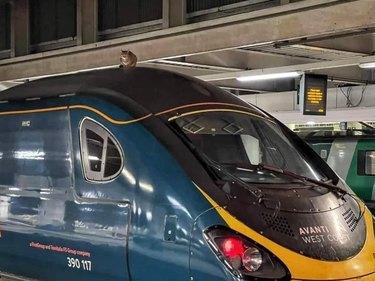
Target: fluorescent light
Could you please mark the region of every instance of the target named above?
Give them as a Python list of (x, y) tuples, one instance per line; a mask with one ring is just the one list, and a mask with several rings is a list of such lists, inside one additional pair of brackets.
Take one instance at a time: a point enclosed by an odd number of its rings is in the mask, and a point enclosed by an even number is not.
[(371, 68), (375, 68), (375, 62), (371, 62), (367, 63), (363, 63), (359, 64), (360, 69), (361, 68), (366, 68), (364, 69)]
[(244, 82), (249, 81), (253, 81), (266, 80), (273, 79), (290, 78), (300, 76), (300, 73), (295, 71), (291, 72), (277, 73), (266, 74), (247, 76), (237, 77), (236, 79), (239, 81)]
[(311, 125), (309, 126), (315, 125), (315, 121), (307, 121), (307, 125)]

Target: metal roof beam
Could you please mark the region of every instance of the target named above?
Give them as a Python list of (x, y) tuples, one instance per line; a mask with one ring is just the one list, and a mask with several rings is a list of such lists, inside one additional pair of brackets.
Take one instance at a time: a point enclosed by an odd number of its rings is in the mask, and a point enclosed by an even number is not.
[(371, 56), (357, 57), (347, 59), (332, 61), (316, 62), (304, 64), (284, 66), (277, 67), (271, 68), (259, 69), (240, 71), (232, 72), (234, 71), (229, 72), (214, 74), (198, 76), (197, 78), (207, 81), (215, 81), (233, 79), (244, 76), (251, 76), (265, 74), (269, 74), (289, 72), (295, 71), (300, 72), (316, 71), (317, 70), (339, 68), (351, 66), (355, 66), (364, 63), (371, 62), (375, 62), (375, 55)]
[(344, 1), (334, 0), (307, 0), (253, 12), (192, 24), (116, 39), (90, 44), (8, 59), (0, 60), (0, 81), (81, 70), (113, 65), (118, 65), (120, 50), (124, 48), (130, 49), (137, 54), (139, 61), (147, 61), (214, 51), (300, 38), (326, 36), (337, 34), (350, 33), (375, 28), (375, 18), (373, 14), (375, 7), (375, 1), (371, 0)]
[[(280, 93), (265, 93), (253, 95), (241, 95), (240, 98), (263, 109), (284, 123), (305, 123), (308, 121), (322, 122), (343, 121), (372, 121), (375, 117), (375, 96), (372, 94), (375, 89), (375, 85), (366, 85), (368, 86), (341, 87), (341, 90), (337, 88), (328, 89), (327, 96), (327, 116), (321, 116), (303, 115), (297, 103), (297, 92), (293, 91)], [(348, 108), (348, 99), (342, 92), (347, 93), (349, 88), (351, 90), (349, 99), (351, 103), (358, 106)]]

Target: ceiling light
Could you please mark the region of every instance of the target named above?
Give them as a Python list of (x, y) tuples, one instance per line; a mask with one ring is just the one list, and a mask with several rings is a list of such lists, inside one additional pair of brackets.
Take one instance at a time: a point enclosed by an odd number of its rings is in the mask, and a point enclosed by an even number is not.
[(277, 73), (265, 74), (238, 77), (236, 79), (239, 81), (243, 82), (252, 81), (267, 80), (272, 79), (276, 79), (289, 78), (296, 77), (301, 75), (299, 72), (295, 71), (291, 72)]
[(371, 68), (375, 68), (375, 62), (371, 62), (367, 63), (363, 63), (359, 64), (360, 69), (361, 68), (366, 68), (364, 69)]
[(306, 124), (310, 126), (317, 124), (314, 122), (316, 121), (307, 121), (307, 123)]

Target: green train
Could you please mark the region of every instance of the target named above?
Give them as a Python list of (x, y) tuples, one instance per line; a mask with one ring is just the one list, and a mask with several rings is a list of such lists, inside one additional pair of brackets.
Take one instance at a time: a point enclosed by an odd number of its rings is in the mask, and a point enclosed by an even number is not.
[(372, 210), (375, 210), (375, 133), (371, 133), (366, 135), (354, 135), (353, 132), (348, 131), (345, 135), (336, 135), (331, 132), (311, 133), (304, 137), (305, 140), (329, 165), (357, 194), (361, 198), (365, 201)]

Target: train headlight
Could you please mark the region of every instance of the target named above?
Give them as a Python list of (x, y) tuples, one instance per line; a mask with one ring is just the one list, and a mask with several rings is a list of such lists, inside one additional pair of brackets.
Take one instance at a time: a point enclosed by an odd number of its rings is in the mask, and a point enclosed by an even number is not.
[(227, 228), (221, 227), (215, 227), (205, 231), (204, 236), (206, 240), (220, 260), (227, 266), (232, 273), (238, 277), (242, 278), (249, 276), (260, 278), (268, 278), (274, 280), (282, 279), (283, 281), (287, 277), (288, 273), (284, 265), (272, 254), (262, 247), (246, 237)]
[(257, 271), (261, 266), (263, 262), (262, 256), (260, 252), (257, 248), (250, 247), (243, 253), (242, 257), (242, 261), (244, 268), (250, 272), (252, 272)]

